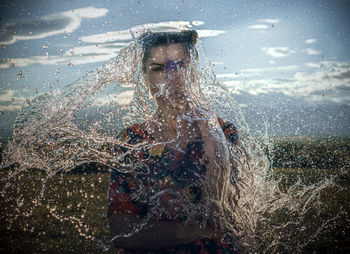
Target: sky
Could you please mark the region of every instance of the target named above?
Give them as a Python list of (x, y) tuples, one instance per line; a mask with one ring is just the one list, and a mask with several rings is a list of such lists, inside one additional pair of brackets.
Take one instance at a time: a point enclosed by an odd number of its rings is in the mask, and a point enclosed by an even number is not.
[(0, 2), (0, 141), (10, 137), (15, 117), (21, 108), (35, 97), (50, 90), (65, 86), (116, 56), (121, 49), (136, 36), (149, 28), (155, 31), (183, 29), (193, 29), (197, 30), (205, 52), (219, 81), (227, 87), (239, 104), (253, 133), (258, 134), (266, 134), (272, 137), (350, 135), (350, 14), (350, 1), (341, 0), (327, 1), (219, 1), (199, 0), (167, 1), (160, 0), (98, 1), (5, 1)]

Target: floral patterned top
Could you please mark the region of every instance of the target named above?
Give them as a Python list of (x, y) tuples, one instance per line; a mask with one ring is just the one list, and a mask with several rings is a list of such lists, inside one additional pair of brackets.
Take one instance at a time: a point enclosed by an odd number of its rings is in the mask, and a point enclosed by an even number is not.
[[(126, 170), (129, 165), (133, 170), (122, 172), (115, 170), (112, 172), (111, 177), (109, 193), (108, 214), (134, 214), (143, 217), (148, 213), (148, 201), (139, 196), (138, 187), (142, 188), (147, 195), (158, 192), (163, 189), (170, 188), (180, 188), (190, 201), (194, 204), (200, 201), (201, 193), (201, 187), (195, 179), (204, 174), (206, 169), (204, 164), (200, 162), (203, 151), (202, 142), (196, 141), (188, 143), (185, 152), (167, 148), (159, 144), (151, 146), (157, 141), (150, 135), (138, 123), (122, 131), (119, 136), (120, 141), (133, 145), (141, 143), (151, 144), (145, 148), (141, 148), (129, 153), (129, 148), (117, 145), (114, 152), (115, 156), (123, 155), (121, 161), (125, 166)], [(232, 246), (209, 239), (200, 239), (195, 242), (159, 251), (144, 251), (125, 249), (121, 249), (119, 253), (131, 254), (146, 253), (167, 253), (171, 254), (190, 253), (235, 253)], [(228, 141), (234, 145), (238, 145), (238, 132), (233, 125), (218, 118), (218, 121)], [(187, 219), (184, 217), (168, 218), (166, 214), (161, 214), (157, 219), (164, 220), (181, 221)]]

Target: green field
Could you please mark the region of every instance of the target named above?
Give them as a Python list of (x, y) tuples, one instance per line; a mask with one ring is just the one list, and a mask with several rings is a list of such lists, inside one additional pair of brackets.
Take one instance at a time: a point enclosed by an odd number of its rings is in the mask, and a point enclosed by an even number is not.
[[(53, 176), (46, 184), (46, 189), (44, 198), (41, 202), (33, 211), (33, 215), (28, 217), (21, 215), (12, 221), (12, 228), (7, 228), (10, 222), (5, 223), (1, 223), (1, 241), (0, 253), (35, 253), (39, 252), (58, 253), (97, 253), (102, 252), (94, 241), (81, 235), (85, 230), (84, 225), (89, 225), (89, 235), (96, 235), (96, 238), (104, 239), (108, 239), (108, 233), (106, 213), (109, 178), (109, 173), (93, 174), (84, 175), (83, 174), (73, 175), (64, 174)], [(32, 200), (36, 198), (40, 192), (41, 186), (41, 181), (36, 181), (43, 174), (37, 171), (30, 174), (26, 173), (19, 177), (21, 193), (25, 199), (20, 211), (31, 209), (33, 206)], [(18, 195), (16, 187), (9, 189), (7, 195), (13, 199), (8, 201), (5, 206), (3, 198), (1, 200), (1, 215), (5, 214), (18, 215), (13, 207), (11, 207)], [(62, 215), (63, 219), (54, 217), (50, 212), (50, 210)], [(112, 249), (109, 253), (113, 253), (116, 251)], [(70, 219), (65, 222), (65, 218)]]
[[(98, 240), (108, 241), (108, 231), (106, 214), (109, 177), (109, 172), (92, 172), (81, 167), (75, 174), (65, 174), (55, 175), (45, 183), (46, 188), (44, 198), (38, 203), (32, 203), (40, 194), (44, 173), (38, 170), (34, 170), (18, 174), (6, 191), (6, 196), (0, 196), (0, 236), (0, 253), (115, 253), (116, 249), (112, 248), (106, 252), (102, 251), (98, 244)], [(305, 183), (314, 183), (327, 176), (335, 176), (338, 187), (329, 188), (321, 192), (322, 211), (317, 215), (323, 220), (335, 218), (319, 234), (317, 238), (312, 240), (302, 252), (311, 253), (350, 253), (350, 197), (349, 150), (350, 144), (348, 140), (339, 139), (330, 141), (318, 140), (280, 139), (273, 142), (274, 151), (270, 157), (274, 160), (273, 176), (281, 180), (280, 185), (281, 189), (286, 189), (299, 179)], [(9, 170), (1, 170), (0, 175), (1, 179), (8, 174)], [(23, 211), (30, 211), (34, 212), (29, 216), (23, 215)], [(310, 217), (310, 225), (315, 221), (320, 221), (320, 219)], [(23, 197), (20, 201), (21, 207), (17, 210), (18, 197)], [(275, 223), (284, 218), (276, 216)], [(305, 236), (301, 233), (295, 240)], [(5, 183), (1, 182), (1, 190)], [(312, 161), (316, 156), (318, 160)], [(291, 251), (295, 252), (292, 247)]]

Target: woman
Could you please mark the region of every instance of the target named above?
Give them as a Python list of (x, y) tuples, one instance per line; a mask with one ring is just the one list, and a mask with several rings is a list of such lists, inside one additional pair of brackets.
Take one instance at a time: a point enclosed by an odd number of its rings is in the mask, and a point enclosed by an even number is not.
[[(144, 80), (157, 107), (155, 114), (145, 122), (132, 125), (121, 132), (114, 154), (119, 160), (119, 170), (112, 172), (109, 196), (109, 209), (108, 214), (114, 245), (124, 253), (234, 253), (234, 247), (221, 243), (222, 231), (218, 217), (220, 216), (220, 202), (223, 198), (225, 188), (217, 188), (217, 184), (224, 185), (230, 184), (235, 187), (238, 199), (239, 190), (233, 181), (235, 175), (225, 159), (228, 151), (227, 145), (237, 145), (237, 132), (232, 124), (226, 123), (212, 113), (201, 97), (199, 86), (195, 71), (198, 60), (196, 49), (197, 35), (196, 31), (184, 31), (176, 33), (145, 33), (138, 40), (143, 50), (142, 65), (141, 69)], [(226, 179), (218, 183), (217, 179)]]

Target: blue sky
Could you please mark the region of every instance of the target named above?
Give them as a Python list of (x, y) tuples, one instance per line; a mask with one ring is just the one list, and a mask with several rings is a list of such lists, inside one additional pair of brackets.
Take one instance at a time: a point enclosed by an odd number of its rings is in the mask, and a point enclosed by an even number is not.
[(350, 1), (147, 1), (2, 1), (0, 12), (1, 24), (0, 41), (0, 138), (9, 135), (15, 116), (25, 102), (42, 93), (64, 86), (77, 79), (87, 71), (91, 70), (117, 55), (120, 49), (131, 40), (130, 29), (136, 36), (149, 27), (155, 30), (196, 29), (199, 33), (203, 46), (208, 58), (213, 64), (218, 79), (227, 86), (240, 105), (253, 130), (263, 131), (267, 122), (270, 136), (331, 135), (350, 135), (350, 14)]

